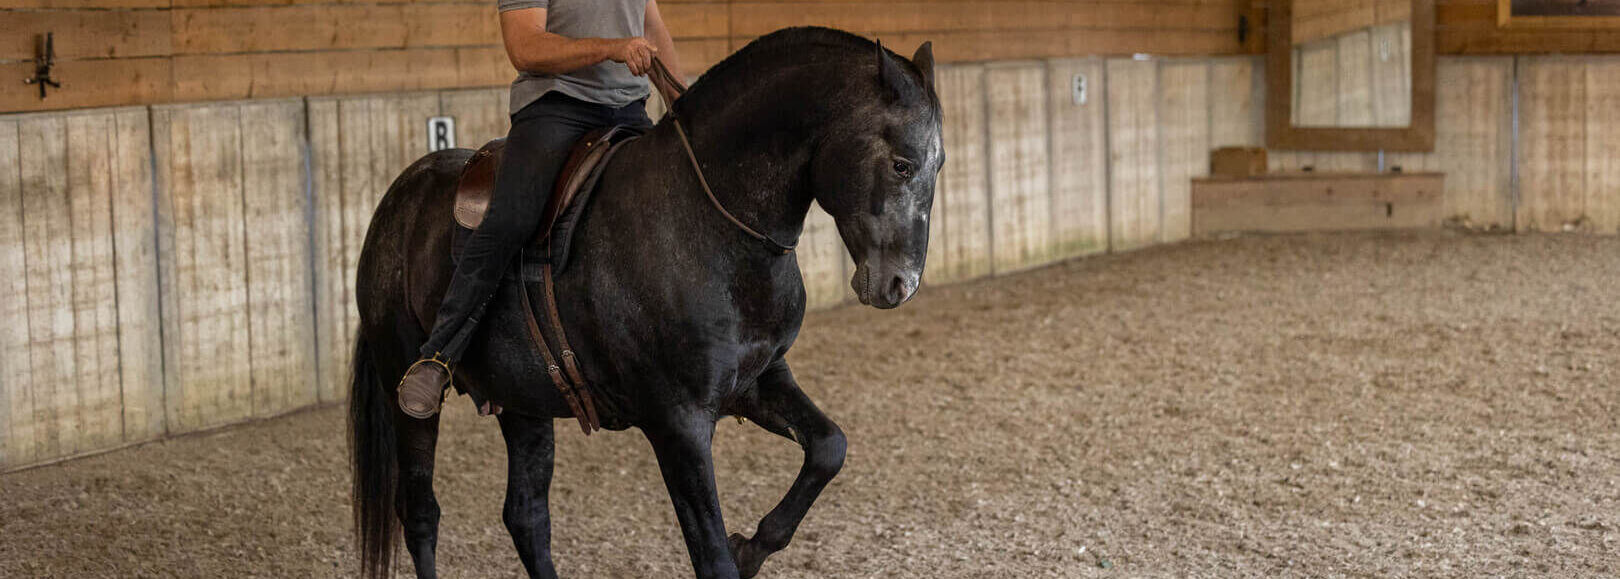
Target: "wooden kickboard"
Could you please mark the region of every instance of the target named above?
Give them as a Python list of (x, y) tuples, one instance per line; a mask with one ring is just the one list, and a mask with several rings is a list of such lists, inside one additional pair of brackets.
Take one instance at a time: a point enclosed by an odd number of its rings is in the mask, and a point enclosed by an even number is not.
[(1201, 236), (1233, 232), (1286, 232), (1421, 228), (1440, 226), (1444, 217), (1444, 175), (1437, 173), (1414, 173), (1401, 175), (1284, 175), (1253, 179), (1194, 179), (1192, 197), (1194, 235)]

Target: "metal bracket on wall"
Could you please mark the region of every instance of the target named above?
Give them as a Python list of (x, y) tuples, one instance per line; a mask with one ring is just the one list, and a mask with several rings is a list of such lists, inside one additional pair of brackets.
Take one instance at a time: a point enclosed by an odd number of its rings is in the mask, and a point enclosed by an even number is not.
[(53, 33), (48, 33), (37, 42), (35, 65), (35, 73), (33, 77), (24, 80), (25, 84), (38, 84), (40, 99), (44, 100), (47, 96), (47, 87), (61, 89), (61, 84), (51, 76), (55, 58)]

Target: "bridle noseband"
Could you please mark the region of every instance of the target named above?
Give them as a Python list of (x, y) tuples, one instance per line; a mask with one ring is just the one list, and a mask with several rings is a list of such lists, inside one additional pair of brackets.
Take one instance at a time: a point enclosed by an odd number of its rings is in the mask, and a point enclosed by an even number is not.
[(770, 247), (775, 252), (784, 255), (792, 252), (796, 245), (785, 245), (747, 225), (726, 209), (716, 196), (706, 178), (692, 147), (688, 136), (674, 110), (674, 102), (685, 90), (684, 86), (667, 68), (658, 58), (654, 57), (649, 77), (665, 102), (667, 114), (675, 127), (681, 143), (702, 188), (713, 206), (721, 215), (746, 234)]

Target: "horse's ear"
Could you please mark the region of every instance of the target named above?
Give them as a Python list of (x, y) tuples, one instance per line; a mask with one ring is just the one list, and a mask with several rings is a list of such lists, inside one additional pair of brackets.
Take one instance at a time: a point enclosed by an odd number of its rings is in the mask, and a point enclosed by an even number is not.
[(923, 43), (917, 50), (912, 58), (912, 62), (917, 66), (921, 73), (926, 86), (930, 87), (934, 87), (934, 59), (931, 46), (931, 41)]
[(880, 85), (886, 89), (885, 93), (895, 99), (901, 101), (908, 101), (918, 97), (917, 87), (907, 76), (898, 62), (882, 47), (881, 41), (877, 41), (877, 54)]

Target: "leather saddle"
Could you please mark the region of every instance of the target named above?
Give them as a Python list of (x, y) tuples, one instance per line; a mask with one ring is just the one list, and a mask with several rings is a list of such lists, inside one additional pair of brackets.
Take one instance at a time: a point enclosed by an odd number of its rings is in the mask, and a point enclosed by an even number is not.
[[(615, 126), (592, 131), (578, 141), (571, 149), (545, 206), (536, 235), (525, 255), (543, 256), (553, 262), (558, 270), (566, 259), (574, 226), (589, 195), (600, 178), (609, 160), (621, 145), (641, 135), (640, 130), (629, 127)], [(493, 193), (495, 177), (504, 158), (506, 138), (497, 138), (485, 144), (466, 162), (457, 186), (453, 212), (454, 220), (461, 229), (452, 245), (452, 255), (458, 260), (464, 237), (482, 223)]]

